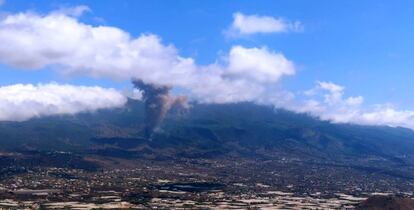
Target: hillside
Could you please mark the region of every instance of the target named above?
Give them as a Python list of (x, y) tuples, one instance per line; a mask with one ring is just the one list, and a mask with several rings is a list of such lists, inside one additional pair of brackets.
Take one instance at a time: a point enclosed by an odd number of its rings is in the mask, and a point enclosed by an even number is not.
[(298, 114), (282, 110), (275, 110), (270, 107), (246, 103), (217, 105), (197, 104), (192, 104), (191, 109), (180, 113), (172, 111), (153, 135), (152, 140), (146, 140), (143, 133), (144, 121), (144, 113), (143, 104), (139, 101), (130, 100), (124, 108), (79, 114), (74, 116), (65, 116), (38, 118), (23, 122), (0, 122), (0, 147), (6, 151), (22, 151), (26, 150), (47, 151), (59, 150), (80, 153), (90, 153), (131, 158), (136, 157), (145, 157), (158, 158), (166, 156), (171, 157), (197, 157), (238, 156), (260, 158), (266, 158), (279, 157), (283, 155), (311, 160), (315, 159), (340, 162), (357, 158), (368, 161), (389, 161), (400, 164), (412, 164), (414, 151), (414, 132), (408, 129), (372, 126), (364, 126), (345, 124), (334, 124), (316, 119), (303, 114)]

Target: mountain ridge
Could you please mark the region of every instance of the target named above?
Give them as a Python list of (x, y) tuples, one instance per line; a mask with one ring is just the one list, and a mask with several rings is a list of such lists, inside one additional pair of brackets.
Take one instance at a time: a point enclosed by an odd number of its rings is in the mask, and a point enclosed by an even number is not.
[(38, 118), (22, 122), (0, 122), (0, 149), (8, 151), (31, 150), (47, 151), (51, 150), (66, 151), (78, 153), (91, 153), (111, 155), (110, 151), (131, 154), (124, 157), (162, 156), (211, 157), (223, 155), (228, 155), (252, 157), (275, 157), (279, 155), (294, 155), (300, 157), (323, 159), (337, 161), (359, 158), (385, 159), (400, 164), (413, 164), (414, 144), (414, 131), (399, 127), (395, 128), (384, 126), (368, 126), (348, 124), (335, 124), (317, 119), (306, 114), (299, 114), (280, 109), (249, 103), (225, 104), (200, 104), (194, 103), (188, 113), (179, 113), (172, 111), (153, 135), (153, 139), (149, 141), (145, 139), (143, 132), (145, 120), (143, 102), (130, 99), (125, 107), (108, 110), (102, 110), (92, 113), (84, 113), (73, 115)]

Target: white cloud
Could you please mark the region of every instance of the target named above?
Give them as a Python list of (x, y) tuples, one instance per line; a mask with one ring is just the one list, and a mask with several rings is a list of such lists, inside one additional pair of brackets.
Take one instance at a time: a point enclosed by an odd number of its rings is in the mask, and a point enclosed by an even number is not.
[(344, 87), (338, 85), (331, 82), (318, 82), (318, 87), (319, 89), (327, 91), (328, 92), (324, 95), (325, 101), (325, 103), (332, 105), (339, 103), (341, 103), (343, 99), (342, 99), (344, 88)]
[(84, 5), (77, 5), (79, 6), (71, 7), (63, 7), (53, 12), (53, 13), (57, 14), (61, 14), (75, 17), (79, 17), (88, 12), (91, 12), (91, 10), (88, 6)]
[(228, 69), (229, 74), (238, 75), (261, 82), (273, 82), (279, 80), (280, 77), (284, 75), (292, 75), (295, 73), (295, 69), (293, 63), (285, 58), (283, 54), (278, 53), (270, 52), (265, 48), (244, 48), (240, 46), (236, 46), (231, 49), (228, 59), (229, 64)]
[(113, 89), (107, 89), (99, 87), (76, 86), (68, 85), (61, 85), (54, 83), (50, 83), (48, 84), (40, 84), (36, 85), (26, 84), (18, 84), (0, 87), (0, 121), (23, 121), (35, 117), (54, 115), (73, 114), (107, 108), (113, 108), (123, 106), (126, 102), (126, 97), (125, 97), (117, 91)]
[(282, 18), (277, 18), (269, 16), (250, 15), (246, 15), (242, 13), (238, 12), (233, 14), (233, 23), (228, 31), (229, 35), (246, 35), (260, 33), (271, 33), (294, 32), (298, 32), (303, 30), (303, 25), (298, 21), (291, 22), (286, 20)]
[(334, 83), (330, 82), (319, 81), (318, 84), (318, 88), (329, 91), (329, 92), (334, 94), (335, 93), (342, 93), (344, 89), (345, 88), (341, 86)]
[(262, 97), (267, 85), (270, 81), (277, 81), (282, 75), (290, 75), (294, 73), (294, 67), (291, 61), (287, 60), (282, 54), (271, 52), (264, 48), (244, 48), (240, 46), (233, 47), (224, 62), (203, 66), (196, 65), (193, 59), (180, 56), (175, 46), (162, 44), (158, 36), (151, 34), (143, 34), (136, 38), (132, 37), (126, 32), (116, 27), (88, 25), (80, 22), (75, 17), (56, 11), (46, 15), (31, 13), (11, 14), (0, 20), (0, 42), (5, 44), (0, 46), (0, 62), (24, 69), (40, 69), (51, 66), (61, 73), (66, 74), (88, 76), (99, 78), (105, 77), (117, 80), (129, 80), (133, 78), (139, 78), (147, 82), (163, 85), (171, 85), (180, 87), (187, 91), (191, 97), (203, 102), (216, 102), (220, 103), (257, 100)]
[(346, 104), (352, 106), (357, 106), (362, 104), (364, 100), (362, 96), (358, 96), (356, 97), (348, 97), (345, 101)]
[(396, 126), (400, 126), (409, 128), (414, 129), (414, 111), (406, 110), (398, 110), (391, 106), (386, 104), (387, 105), (380, 105), (375, 108), (372, 110), (361, 113), (360, 119), (360, 123), (364, 124), (383, 125)]
[(344, 87), (331, 82), (317, 82), (317, 86), (303, 93), (309, 98), (301, 102), (290, 101), (279, 106), (295, 112), (308, 113), (321, 119), (330, 121), (336, 123), (349, 123), (365, 125), (378, 125), (399, 126), (414, 129), (414, 111), (406, 110), (399, 110), (391, 105), (389, 104), (376, 105), (369, 107), (363, 106), (364, 97), (360, 96), (350, 97), (344, 97)]

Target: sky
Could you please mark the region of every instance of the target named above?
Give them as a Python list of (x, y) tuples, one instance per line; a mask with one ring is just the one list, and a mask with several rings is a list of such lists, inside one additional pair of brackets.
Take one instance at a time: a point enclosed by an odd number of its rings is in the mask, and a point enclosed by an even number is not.
[[(414, 62), (411, 51), (414, 47), (414, 29), (412, 25), (414, 1), (323, 1), (292, 0), (286, 1), (124, 1), (46, 1), (0, 0), (0, 120), (20, 121), (45, 115), (66, 114), (122, 106), (128, 97), (138, 94), (132, 88), (131, 79), (138, 79), (157, 85), (168, 85), (174, 87), (174, 94), (183, 94), (194, 100), (205, 103), (227, 103), (251, 101), (309, 114), (331, 122), (399, 126), (414, 128), (414, 103), (412, 82)], [(89, 97), (75, 96), (78, 88), (89, 93)], [(102, 98), (95, 107), (93, 103), (98, 98)], [(36, 107), (27, 111), (27, 106)]]

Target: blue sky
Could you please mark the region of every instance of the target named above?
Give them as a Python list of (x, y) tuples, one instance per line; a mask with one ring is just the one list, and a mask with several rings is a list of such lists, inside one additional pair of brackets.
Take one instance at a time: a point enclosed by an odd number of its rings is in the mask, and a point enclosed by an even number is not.
[[(346, 87), (346, 93), (350, 95), (363, 95), (368, 104), (391, 102), (405, 108), (414, 108), (413, 88), (411, 80), (414, 75), (412, 53), (414, 46), (414, 29), (412, 25), (414, 3), (409, 1), (288, 1), (145, 1), (33, 1), (13, 0), (5, 3), (2, 7), (2, 11), (17, 12), (29, 10), (45, 13), (64, 6), (87, 5), (93, 10), (80, 19), (85, 22), (96, 25), (108, 25), (118, 27), (136, 36), (147, 32), (159, 35), (166, 44), (174, 44), (179, 50), (181, 55), (194, 57), (197, 63), (204, 64), (214, 62), (221, 53), (227, 51), (234, 43), (246, 46), (267, 46), (276, 51), (281, 52), (299, 67), (296, 76), (283, 79), (283, 86), (291, 90), (301, 90), (311, 88), (316, 81), (331, 81)], [(266, 34), (237, 39), (230, 39), (223, 36), (223, 31), (232, 23), (232, 14), (239, 11), (248, 14), (266, 15), (301, 21), (304, 26), (304, 31), (300, 33)], [(109, 80), (105, 82), (85, 79), (69, 80), (50, 72), (24, 72), (8, 71), (6, 66), (2, 66), (1, 85), (19, 82), (31, 83), (53, 81), (64, 81), (77, 84), (83, 83), (113, 85)]]
[[(106, 0), (96, 1), (39, 1), (7, 0), (0, 8), (3, 14), (31, 11), (42, 14), (63, 8), (85, 5), (92, 10), (78, 17), (79, 22), (96, 26), (100, 25), (117, 27), (128, 33), (133, 37), (138, 37), (142, 34), (155, 34), (161, 38), (164, 45), (174, 45), (180, 56), (193, 58), (197, 65), (206, 65), (217, 62), (231, 50), (233, 46), (238, 45), (248, 48), (258, 48), (266, 46), (269, 51), (282, 54), (295, 64), (295, 75), (282, 77), (277, 85), (293, 93), (300, 99), (302, 92), (313, 88), (318, 81), (327, 81), (345, 87), (345, 96), (364, 96), (364, 106), (390, 103), (401, 109), (414, 109), (413, 87), (411, 79), (414, 75), (414, 62), (411, 51), (414, 47), (414, 27), (412, 26), (414, 1), (380, 1), (376, 0), (356, 1), (332, 1), (324, 0), (314, 1), (300, 0), (278, 1), (271, 0), (245, 1), (113, 1)], [(77, 76), (71, 77), (63, 76), (52, 70), (34, 71), (17, 70), (3, 63), (0, 67), (1, 74), (0, 85), (9, 85), (17, 83), (46, 83), (52, 81), (77, 85), (96, 85), (121, 89), (131, 87), (128, 81), (115, 81), (107, 78), (99, 79)], [(265, 16), (300, 22), (303, 28), (300, 32), (262, 33), (230, 38), (226, 33), (233, 21), (233, 15), (236, 11), (248, 15)]]

